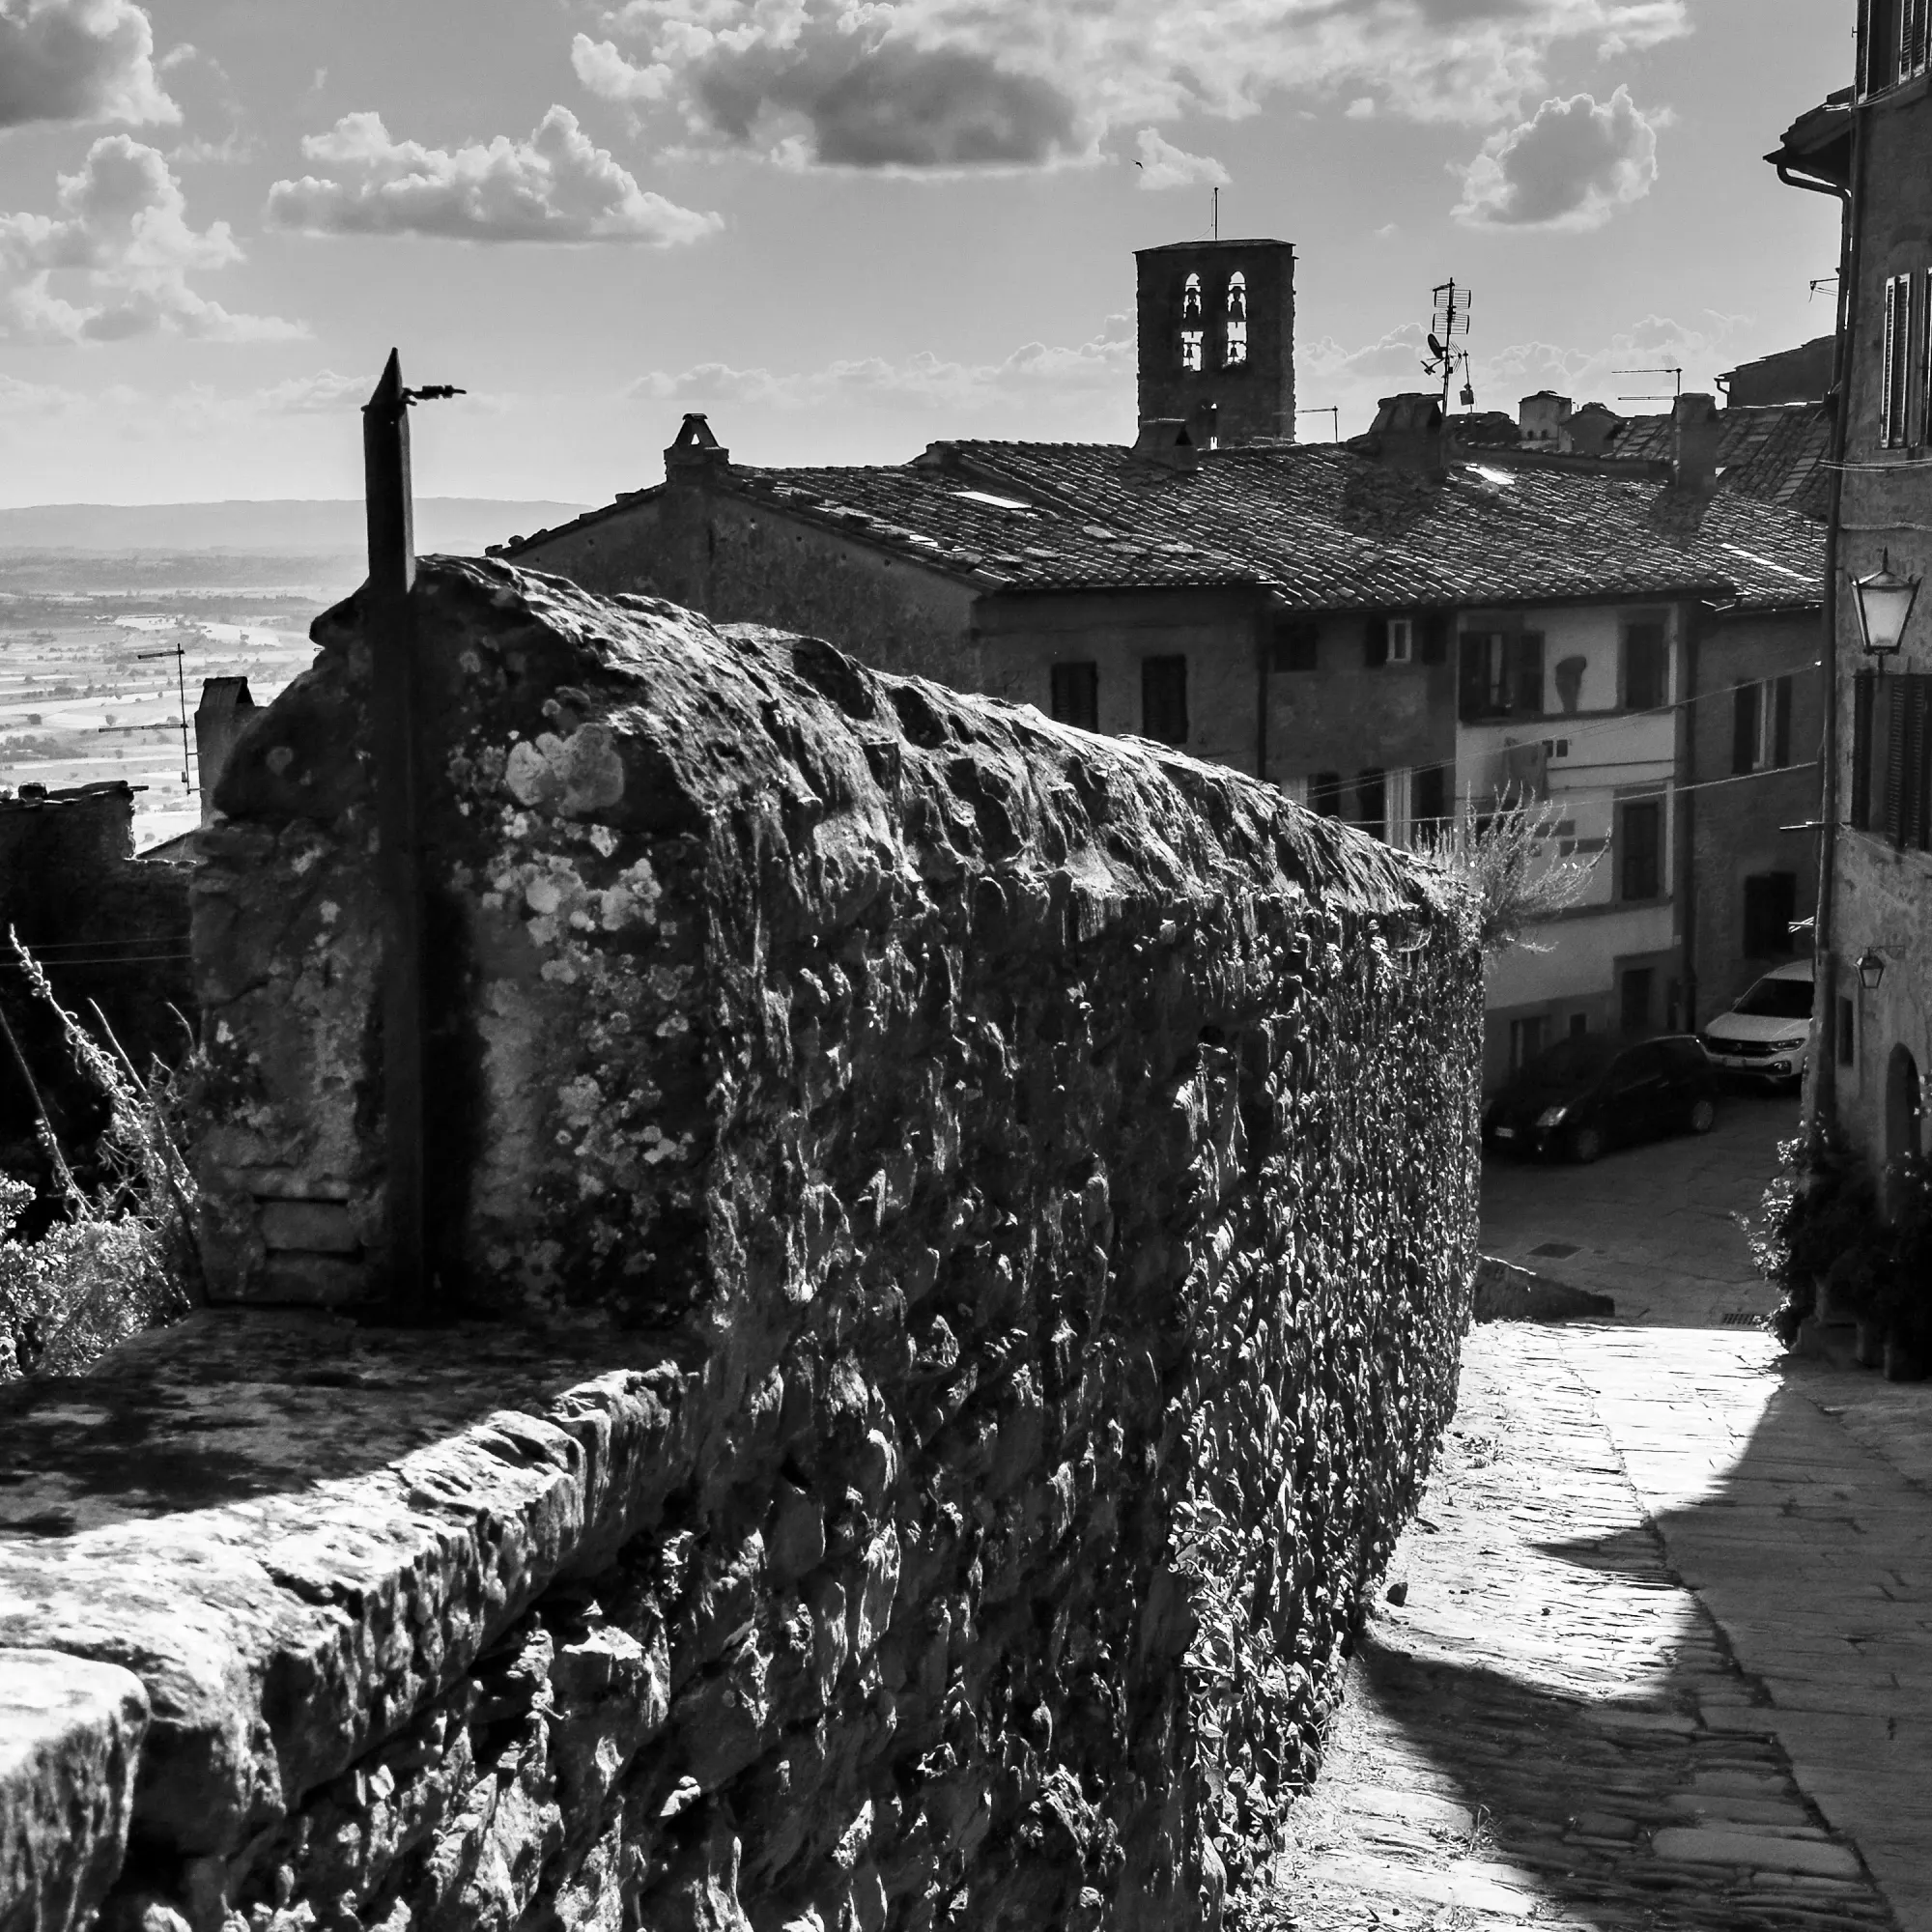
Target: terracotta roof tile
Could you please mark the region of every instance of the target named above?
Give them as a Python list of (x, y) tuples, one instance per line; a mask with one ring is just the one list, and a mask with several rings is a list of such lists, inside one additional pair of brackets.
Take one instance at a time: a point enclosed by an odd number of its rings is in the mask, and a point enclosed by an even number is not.
[(1701, 503), (1654, 481), (1461, 461), (1436, 484), (1338, 445), (1271, 446), (1208, 452), (1192, 473), (1134, 461), (1118, 445), (958, 441), (911, 466), (728, 471), (728, 487), (916, 554), (934, 566), (960, 568), (962, 552), (976, 552), (1015, 588), (1033, 591), (1247, 585), (1269, 589), (1289, 606), (1312, 610), (1458, 606), (1702, 592), (1781, 609), (1818, 601), (1824, 532), (1803, 514), (1732, 491)]

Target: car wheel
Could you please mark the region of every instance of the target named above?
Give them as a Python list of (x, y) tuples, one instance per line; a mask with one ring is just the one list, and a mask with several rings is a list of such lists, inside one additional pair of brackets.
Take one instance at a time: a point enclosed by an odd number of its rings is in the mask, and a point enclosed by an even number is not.
[(1591, 1164), (1599, 1159), (1604, 1150), (1603, 1136), (1598, 1128), (1585, 1126), (1574, 1131), (1571, 1137), (1570, 1149), (1573, 1159), (1581, 1164)]
[(1691, 1133), (1702, 1134), (1711, 1132), (1716, 1122), (1716, 1107), (1710, 1096), (1700, 1096), (1692, 1104), (1689, 1112), (1688, 1122)]

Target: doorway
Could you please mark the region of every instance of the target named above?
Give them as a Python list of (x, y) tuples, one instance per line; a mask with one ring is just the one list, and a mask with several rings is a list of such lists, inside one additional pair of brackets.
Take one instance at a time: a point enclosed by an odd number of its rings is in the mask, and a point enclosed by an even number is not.
[(1918, 1070), (1911, 1051), (1901, 1043), (1892, 1048), (1888, 1065), (1885, 1112), (1885, 1164), (1888, 1179), (1889, 1208), (1895, 1208), (1897, 1197), (1896, 1176), (1902, 1163), (1918, 1161), (1922, 1150), (1922, 1093)]

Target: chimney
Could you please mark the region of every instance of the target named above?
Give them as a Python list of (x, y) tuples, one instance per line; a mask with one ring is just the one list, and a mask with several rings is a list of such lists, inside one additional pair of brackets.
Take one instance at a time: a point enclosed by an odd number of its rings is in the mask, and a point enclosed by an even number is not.
[(1562, 446), (1564, 426), (1571, 414), (1573, 405), (1571, 399), (1545, 388), (1520, 400), (1519, 423), (1521, 445), (1526, 448), (1556, 450)]
[(1611, 440), (1624, 425), (1624, 418), (1602, 403), (1590, 402), (1566, 416), (1563, 427), (1563, 441), (1558, 445), (1572, 453), (1588, 457), (1600, 457), (1606, 454)]
[(718, 441), (701, 412), (684, 415), (679, 432), (664, 454), (668, 480), (676, 478), (679, 472), (688, 474), (729, 467), (729, 451)]
[(1190, 436), (1186, 422), (1179, 417), (1154, 417), (1142, 422), (1137, 440), (1130, 453), (1129, 461), (1162, 468), (1181, 473), (1191, 473), (1198, 468), (1199, 452)]
[(213, 796), (219, 780), (238, 738), (258, 713), (245, 676), (229, 675), (206, 678), (194, 717), (194, 724), (201, 803), (201, 822), (205, 825), (214, 817)]
[(1717, 487), (1719, 449), (1724, 427), (1712, 394), (1693, 392), (1678, 395), (1672, 412), (1672, 483), (1677, 490), (1708, 497)]
[(1439, 399), (1433, 394), (1409, 393), (1380, 400), (1378, 413), (1362, 442), (1368, 452), (1388, 468), (1409, 471), (1435, 480), (1446, 475), (1443, 411)]

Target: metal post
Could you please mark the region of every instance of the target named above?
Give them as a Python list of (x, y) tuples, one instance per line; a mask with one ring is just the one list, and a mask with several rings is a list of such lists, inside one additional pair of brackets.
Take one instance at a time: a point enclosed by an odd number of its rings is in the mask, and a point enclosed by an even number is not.
[(422, 1324), (436, 1318), (426, 1221), (425, 988), (417, 678), (412, 595), (414, 568), (408, 405), (395, 351), (363, 412), (369, 574), (364, 592), (372, 661), (371, 689), (383, 935), (383, 1022), (385, 1114), (387, 1273), (384, 1285), (387, 1317), (402, 1324)]

